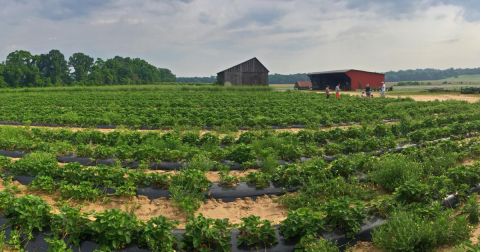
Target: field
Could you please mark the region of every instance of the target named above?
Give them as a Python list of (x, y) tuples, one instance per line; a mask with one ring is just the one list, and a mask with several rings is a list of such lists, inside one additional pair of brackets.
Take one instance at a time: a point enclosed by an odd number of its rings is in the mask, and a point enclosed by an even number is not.
[(356, 93), (344, 93), (341, 99), (326, 99), (321, 93), (293, 91), (275, 92), (276, 88), (250, 88), (125, 86), (119, 87), (36, 89), (0, 92), (0, 168), (3, 174), (0, 187), (0, 223), (6, 225), (0, 235), (5, 251), (70, 251), (171, 251), (372, 251), (464, 251), (467, 246), (478, 250), (479, 219), (480, 165), (477, 161), (480, 154), (480, 103), (452, 99), (419, 101), (392, 92), (395, 97), (360, 99)]

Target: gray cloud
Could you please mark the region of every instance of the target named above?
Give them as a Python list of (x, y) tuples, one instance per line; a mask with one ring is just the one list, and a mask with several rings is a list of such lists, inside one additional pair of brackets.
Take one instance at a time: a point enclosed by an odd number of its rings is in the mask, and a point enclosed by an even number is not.
[[(13, 50), (27, 50), (35, 54), (45, 53), (52, 49), (60, 49), (67, 57), (76, 52), (84, 52), (94, 57), (109, 58), (117, 55), (142, 58), (157, 66), (169, 68), (179, 76), (209, 76), (234, 64), (255, 56), (262, 60), (272, 72), (292, 73), (355, 67), (370, 69), (376, 71), (422, 67), (449, 68), (453, 58), (459, 64), (454, 67), (478, 67), (478, 57), (480, 50), (472, 42), (480, 39), (477, 34), (480, 4), (475, 0), (305, 0), (103, 0), (0, 0), (0, 30), (5, 34), (0, 41), (0, 62)], [(458, 55), (464, 55), (462, 60), (458, 60)], [(456, 7), (442, 7), (442, 5), (451, 5)]]
[(254, 24), (260, 26), (264, 26), (271, 25), (285, 16), (287, 12), (283, 10), (275, 8), (271, 8), (267, 9), (256, 9), (250, 10), (246, 13), (242, 15), (242, 16), (231, 21), (224, 27), (227, 29), (234, 29), (243, 28), (251, 24)]
[(446, 4), (459, 6), (465, 9), (464, 18), (468, 21), (472, 22), (480, 20), (480, 1), (476, 0), (427, 0), (423, 1), (413, 0), (336, 0), (338, 1), (346, 3), (346, 7), (350, 9), (354, 9), (362, 11), (370, 11), (374, 9), (384, 16), (395, 18), (410, 18), (414, 17), (414, 12), (418, 10), (424, 10), (431, 6), (436, 6), (440, 4)]

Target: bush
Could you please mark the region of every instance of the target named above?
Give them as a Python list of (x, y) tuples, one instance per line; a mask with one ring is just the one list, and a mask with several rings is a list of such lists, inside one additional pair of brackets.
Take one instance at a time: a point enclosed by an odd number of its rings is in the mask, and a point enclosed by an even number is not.
[(372, 241), (379, 247), (387, 251), (397, 252), (404, 251), (427, 251), (432, 250), (444, 244), (457, 243), (469, 237), (469, 231), (468, 222), (465, 215), (455, 218), (451, 212), (440, 213), (434, 218), (423, 217), (415, 213), (399, 210), (392, 214), (385, 224), (378, 227), (372, 234)]
[(374, 171), (370, 174), (372, 180), (387, 189), (393, 191), (397, 188), (402, 185), (406, 182), (410, 180), (417, 180), (421, 177), (422, 173), (422, 165), (418, 163), (410, 161), (407, 157), (399, 155), (389, 156), (377, 163), (374, 167)]

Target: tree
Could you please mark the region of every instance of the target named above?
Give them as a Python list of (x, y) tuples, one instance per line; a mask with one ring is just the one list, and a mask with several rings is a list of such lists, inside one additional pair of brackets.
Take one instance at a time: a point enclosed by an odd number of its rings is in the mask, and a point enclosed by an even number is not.
[(63, 84), (70, 84), (71, 80), (69, 74), (69, 70), (67, 62), (63, 54), (58, 50), (51, 50), (48, 54), (44, 54), (40, 55), (40, 59), (38, 65), (40, 72), (44, 78), (50, 78), (51, 82), (56, 86), (59, 86)]
[(39, 80), (39, 71), (36, 65), (38, 60), (38, 56), (33, 56), (30, 52), (21, 50), (19, 51), (11, 52), (7, 57), (3, 72), (4, 80), (8, 83), (13, 87), (30, 87), (37, 86), (37, 80)]
[(87, 79), (89, 74), (91, 73), (93, 65), (94, 65), (94, 59), (91, 57), (82, 53), (74, 53), (69, 59), (68, 66), (73, 67), (75, 71), (72, 74), (74, 80), (80, 82)]

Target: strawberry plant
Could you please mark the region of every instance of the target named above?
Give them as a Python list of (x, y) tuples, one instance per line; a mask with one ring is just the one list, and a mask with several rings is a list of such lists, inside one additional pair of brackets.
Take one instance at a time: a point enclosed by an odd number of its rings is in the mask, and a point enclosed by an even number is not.
[(88, 218), (92, 213), (92, 211), (81, 213), (79, 208), (74, 208), (69, 206), (65, 206), (60, 209), (60, 213), (52, 217), (51, 227), (53, 232), (60, 237), (68, 237), (67, 243), (77, 245), (88, 236), (91, 231), (88, 226), (92, 222)]
[(68, 199), (72, 198), (76, 200), (84, 199), (88, 200), (97, 201), (100, 197), (101, 191), (97, 188), (95, 187), (93, 183), (88, 181), (83, 181), (79, 183), (81, 184), (75, 185), (70, 183), (66, 181), (61, 181), (59, 190), (61, 196)]
[(180, 223), (176, 220), (170, 223), (167, 218), (163, 216), (158, 217), (154, 217), (148, 220), (146, 224), (144, 225), (139, 238), (139, 244), (143, 244), (147, 246), (151, 250), (155, 252), (174, 252), (173, 246), (178, 243), (178, 238), (172, 234), (172, 230)]
[(275, 183), (285, 187), (292, 187), (301, 185), (303, 182), (303, 173), (301, 167), (297, 164), (289, 164), (285, 165), (279, 166), (272, 176), (272, 181), (276, 182)]
[(195, 146), (198, 144), (198, 141), (200, 137), (200, 134), (197, 132), (187, 132), (183, 134), (181, 139), (182, 143), (185, 143), (190, 145)]
[(55, 191), (57, 183), (50, 177), (48, 176), (37, 176), (30, 184), (29, 182), (28, 188), (38, 190), (44, 191), (49, 193), (53, 193)]
[(221, 140), (221, 144), (229, 146), (233, 145), (235, 141), (235, 137), (230, 135), (228, 135), (224, 136)]
[(228, 159), (241, 163), (253, 160), (255, 159), (255, 156), (252, 149), (248, 146), (242, 143), (231, 147), (227, 147), (227, 151), (231, 152), (225, 157)]
[(218, 169), (221, 181), (220, 183), (225, 186), (230, 187), (237, 185), (238, 185), (239, 181), (239, 179), (235, 176), (231, 176), (229, 175), (230, 171), (230, 167), (228, 165), (222, 166), (224, 165), (218, 165), (217, 168)]
[(142, 227), (142, 223), (135, 215), (120, 211), (119, 209), (112, 209), (110, 210), (106, 210), (102, 213), (98, 213), (94, 215), (95, 221), (89, 225), (94, 232), (94, 239), (98, 244), (99, 247), (106, 250), (116, 249), (120, 249), (126, 245), (130, 244), (138, 236), (138, 232)]
[(50, 244), (48, 247), (47, 252), (73, 252), (73, 250), (71, 249), (67, 249), (67, 244), (65, 244), (64, 240), (55, 237), (51, 239), (49, 238), (45, 238), (45, 241)]
[(251, 172), (246, 176), (246, 180), (256, 186), (256, 188), (262, 188), (269, 187), (270, 185), (270, 183), (271, 175), (264, 173)]
[(367, 212), (363, 203), (359, 201), (352, 200), (347, 197), (340, 197), (336, 199), (333, 199), (329, 202), (325, 204), (321, 207), (322, 211), (326, 214), (325, 219), (326, 223), (327, 223), (333, 227), (337, 227), (347, 232), (347, 237), (351, 237), (361, 229), (361, 225), (367, 216)]
[(231, 225), (227, 219), (219, 219), (215, 220), (210, 218), (205, 218), (201, 213), (195, 218), (190, 218), (186, 224), (186, 229), (183, 235), (183, 239), (180, 245), (180, 248), (184, 249), (204, 252), (215, 251), (231, 251), (229, 244), (231, 240), (231, 231), (227, 229), (231, 227)]
[(75, 153), (77, 157), (92, 157), (94, 153), (94, 150), (92, 145), (88, 144), (87, 145), (83, 144), (80, 144), (76, 146), (76, 150)]
[(275, 228), (271, 226), (271, 221), (265, 220), (260, 220), (260, 217), (251, 215), (247, 218), (240, 218), (243, 222), (239, 228), (240, 233), (238, 237), (237, 245), (245, 245), (248, 247), (254, 247), (258, 249), (261, 244), (265, 246), (270, 246), (278, 242), (275, 233)]
[(28, 234), (36, 228), (37, 228), (41, 231), (49, 225), (51, 216), (50, 212), (51, 208), (45, 201), (35, 196), (27, 195), (16, 198), (13, 198), (6, 206), (4, 211), (5, 215), (8, 219), (8, 223), (17, 229), (23, 228)]
[(300, 208), (296, 210), (291, 210), (287, 211), (287, 219), (283, 220), (279, 228), (286, 240), (287, 239), (297, 237), (297, 238), (302, 237), (306, 235), (311, 235), (315, 237), (318, 237), (321, 231), (325, 230), (324, 226), (325, 222), (322, 217), (321, 213), (312, 211), (312, 209), (308, 208)]

